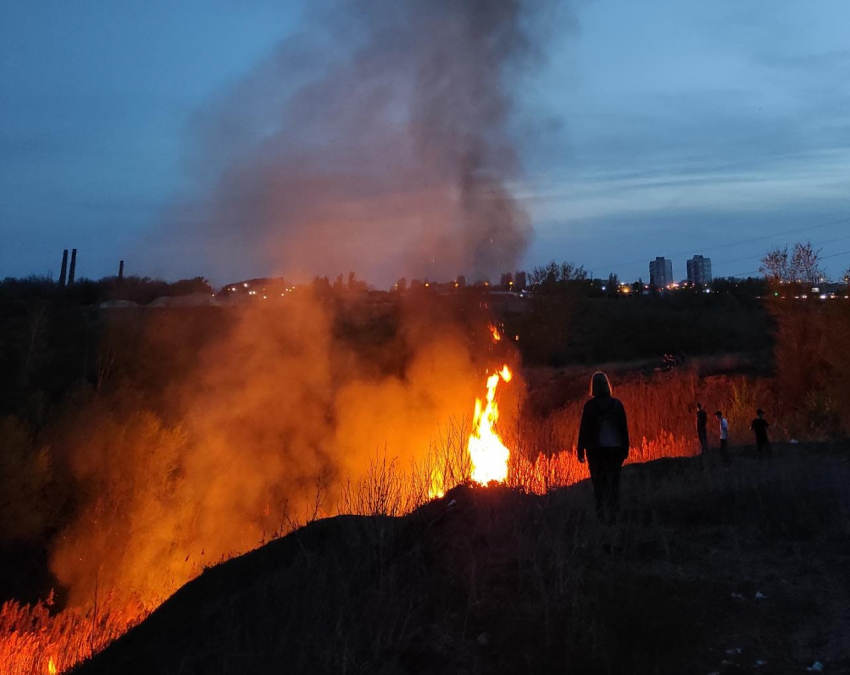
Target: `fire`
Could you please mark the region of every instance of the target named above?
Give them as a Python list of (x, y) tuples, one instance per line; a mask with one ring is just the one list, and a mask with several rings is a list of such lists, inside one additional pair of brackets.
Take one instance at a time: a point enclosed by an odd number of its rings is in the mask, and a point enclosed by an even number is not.
[(496, 392), (499, 381), (509, 382), (512, 378), (512, 373), (506, 364), (500, 371), (487, 378), (487, 394), (484, 402), (480, 399), (476, 399), (472, 433), (469, 438), (468, 449), (472, 467), (472, 479), (481, 484), (486, 484), (492, 481), (504, 481), (507, 477), (510, 451), (502, 442), (495, 430), (499, 415), (496, 399)]
[(49, 675), (56, 675), (57, 671), (57, 668), (54, 661), (52, 657), (50, 657), (48, 661), (48, 671)]
[(490, 324), (488, 327), (491, 333), (494, 342), (497, 343), (501, 340), (501, 335), (498, 329), (494, 324)]

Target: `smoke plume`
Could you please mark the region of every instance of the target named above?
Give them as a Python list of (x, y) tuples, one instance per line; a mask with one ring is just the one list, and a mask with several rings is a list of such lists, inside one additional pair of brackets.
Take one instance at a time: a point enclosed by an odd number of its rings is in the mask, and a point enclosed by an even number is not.
[[(203, 197), (174, 211), (170, 234), (215, 259), (221, 272), (275, 272), (294, 278), (352, 270), (384, 285), (403, 275), (449, 279), (459, 273), (481, 276), (512, 268), (531, 234), (527, 216), (508, 191), (520, 168), (508, 129), (521, 66), (536, 54), (525, 28), (533, 3), (522, 0), (355, 0), (322, 4), (308, 33), (285, 40), (272, 56), (197, 116), (198, 149), (191, 158)], [(60, 442), (77, 486), (77, 516), (56, 541), (51, 567), (76, 605), (90, 605), (101, 588), (153, 604), (220, 557), (244, 552), (282, 529), (294, 506), (302, 508), (318, 485), (328, 486), (319, 508), (333, 514), (340, 483), (363, 475), (379, 451), (403, 467), (422, 458), (450, 420), (468, 420), (489, 370), (502, 364), (469, 341), (470, 310), (463, 323), (417, 296), (399, 309), (391, 342), (358, 349), (336, 332), (341, 308), (301, 288), (283, 305), (225, 309), (228, 324), (186, 330), (180, 316), (152, 328), (151, 345), (138, 349), (141, 371), (156, 370), (167, 351), (192, 350), (192, 365), (175, 369), (153, 393), (100, 395)], [(375, 364), (378, 349), (389, 364)]]
[(228, 275), (278, 273), (294, 279), (353, 270), (385, 287), (402, 275), (448, 279), (462, 273), (477, 278), (511, 269), (525, 250), (531, 231), (528, 215), (510, 193), (509, 183), (521, 172), (509, 125), (524, 68), (541, 54), (528, 29), (543, 0), (355, 0), (343, 3), (318, 3), (305, 30), (281, 43), (270, 57), (198, 113), (192, 125), (197, 144), (190, 158), (201, 196), (173, 210), (168, 237), (186, 237)]

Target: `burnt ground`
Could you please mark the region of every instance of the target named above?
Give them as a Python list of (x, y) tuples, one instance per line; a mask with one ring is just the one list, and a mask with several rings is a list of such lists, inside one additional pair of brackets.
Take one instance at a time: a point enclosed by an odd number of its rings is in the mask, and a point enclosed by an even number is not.
[(128, 674), (391, 673), (576, 673), (580, 674), (701, 673), (801, 673), (818, 660), (826, 673), (850, 673), (850, 445), (778, 446), (770, 463), (738, 455), (730, 468), (706, 458), (666, 460), (626, 467), (623, 474), (623, 517), (616, 527), (599, 526), (592, 513), (590, 487), (583, 483), (539, 498), (503, 488), (458, 488), (405, 518), (343, 516), (315, 522), (286, 537), (209, 570), (179, 591), (146, 620), (78, 671), (82, 675)]

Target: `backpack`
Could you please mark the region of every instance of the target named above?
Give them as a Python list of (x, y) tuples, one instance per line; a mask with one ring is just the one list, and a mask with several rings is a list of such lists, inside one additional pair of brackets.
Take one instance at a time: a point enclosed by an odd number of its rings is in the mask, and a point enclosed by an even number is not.
[(621, 447), (623, 443), (620, 437), (619, 427), (615, 405), (610, 405), (608, 410), (601, 413), (599, 417), (598, 448), (614, 448)]

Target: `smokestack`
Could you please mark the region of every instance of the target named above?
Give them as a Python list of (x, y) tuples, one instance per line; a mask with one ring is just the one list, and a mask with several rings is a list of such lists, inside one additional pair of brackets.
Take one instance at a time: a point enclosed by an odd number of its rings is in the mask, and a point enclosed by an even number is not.
[(123, 282), (124, 272), (124, 262), (122, 259), (119, 264), (118, 280)]
[(68, 286), (73, 285), (75, 278), (76, 261), (77, 253), (77, 249), (73, 248), (71, 254), (71, 259), (69, 272), (68, 277)]
[(65, 249), (63, 252), (60, 275), (59, 280), (59, 285), (65, 287), (68, 258), (68, 249)]

